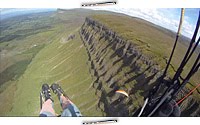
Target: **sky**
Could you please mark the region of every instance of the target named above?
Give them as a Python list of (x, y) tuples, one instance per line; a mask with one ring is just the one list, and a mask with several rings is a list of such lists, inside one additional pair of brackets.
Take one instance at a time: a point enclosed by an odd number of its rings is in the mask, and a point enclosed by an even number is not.
[[(87, 9), (102, 10), (106, 10), (121, 13), (126, 14), (130, 16), (137, 17), (144, 19), (153, 23), (161, 26), (171, 30), (175, 32), (177, 32), (179, 24), (181, 12), (181, 9), (179, 8), (130, 8), (112, 7), (96, 7), (90, 8), (92, 7), (87, 7)], [(190, 38), (191, 38), (195, 29), (196, 24), (198, 17), (200, 9), (200, 8), (186, 8), (185, 11), (184, 19), (182, 27), (181, 34)], [(29, 11), (34, 10), (34, 11), (38, 10), (38, 12), (43, 10), (36, 8), (38, 9), (32, 9), (28, 8), (30, 9), (0, 9), (1, 13), (1, 15), (9, 14), (15, 12)]]
[(50, 9), (46, 8), (45, 9), (43, 8), (0, 8), (0, 21), (7, 18), (19, 15), (27, 14), (31, 13), (46, 12), (52, 11), (56, 11), (58, 9), (52, 8), (48, 8)]
[[(153, 23), (161, 26), (171, 30), (175, 32), (177, 32), (180, 20), (181, 12), (181, 8), (117, 8), (111, 7), (113, 8), (94, 8), (92, 9), (99, 10), (106, 10), (121, 13), (129, 15), (134, 17), (138, 17), (144, 19)], [(198, 8), (186, 8), (185, 10), (184, 19), (181, 32), (184, 35), (190, 38), (192, 37), (197, 21), (200, 9)], [(200, 32), (199, 33), (200, 35)]]
[[(190, 38), (191, 38), (195, 28), (196, 23), (198, 16), (198, 11), (200, 10), (199, 5), (199, 0), (113, 0), (118, 2), (117, 3), (117, 4), (112, 6), (106, 7), (108, 6), (96, 8), (94, 9), (100, 9), (112, 11), (126, 14), (132, 16), (141, 18), (149, 21), (153, 23), (161, 26), (171, 30), (175, 32), (177, 32), (179, 21), (181, 9), (179, 8), (192, 8), (190, 9), (186, 9), (184, 22), (183, 23), (182, 34)], [(81, 7), (81, 3), (90, 2), (92, 2), (113, 1), (111, 0), (19, 0), (7, 0), (0, 0), (0, 8), (54, 8), (79, 8)]]
[[(179, 8), (128, 8), (110, 7), (98, 7), (90, 8), (92, 7), (87, 7), (87, 9), (102, 10), (106, 10), (121, 13), (126, 14), (130, 16), (137, 17), (144, 19), (151, 22), (155, 24), (166, 28), (171, 30), (175, 32), (177, 32), (179, 24), (181, 12), (181, 9)], [(184, 19), (182, 27), (181, 34), (190, 38), (192, 37), (196, 24), (198, 17), (200, 9), (200, 8), (186, 8), (185, 11)], [(29, 11), (34, 10), (34, 11), (39, 10), (35, 8), (33, 9), (28, 8), (30, 9), (0, 9), (1, 13), (1, 15), (8, 14), (15, 12)]]
[[(124, 8), (122, 12), (131, 15), (140, 17), (155, 23), (163, 25), (163, 26), (173, 30), (177, 31), (177, 25), (179, 20), (180, 14), (180, 9), (159, 9), (162, 8), (178, 8), (182, 7), (187, 8), (198, 8), (200, 7), (199, 0), (116, 0), (119, 2), (118, 5), (119, 7), (114, 9), (114, 8), (110, 9), (113, 11), (118, 11), (118, 13), (121, 8)], [(80, 1), (84, 1), (82, 0), (0, 0), (0, 8), (76, 8), (80, 7)], [(180, 124), (182, 125), (195, 124), (199, 122), (198, 118), (190, 120), (188, 119), (171, 119), (166, 118), (167, 122), (163, 123), (163, 119), (157, 119), (144, 120), (127, 118), (123, 117), (125, 118), (119, 118), (119, 124), (124, 123), (128, 125), (133, 124), (147, 125), (147, 124), (151, 123), (155, 125), (162, 123), (165, 125), (168, 124)], [(32, 125), (37, 124), (47, 124), (52, 125), (59, 124), (63, 124), (63, 120), (47, 119), (49, 120), (36, 120), (31, 117), (24, 117), (19, 120), (19, 118), (5, 119), (6, 118), (1, 119), (1, 123), (13, 124), (20, 123), (22, 120), (21, 125), (25, 125), (28, 123)], [(191, 36), (191, 34), (194, 30), (195, 25), (198, 12), (199, 9), (186, 9), (186, 15), (184, 23), (183, 32), (186, 36)], [(83, 117), (85, 118), (80, 118), (75, 120), (73, 119), (67, 119), (67, 123), (72, 124), (78, 124), (82, 123), (83, 120), (93, 120), (97, 118), (87, 118)], [(29, 121), (34, 121), (35, 122), (31, 122)], [(88, 1), (90, 0), (85, 0)], [(144, 8), (149, 8), (147, 9)], [(156, 9), (153, 8), (158, 8)], [(189, 33), (190, 35), (187, 34)]]

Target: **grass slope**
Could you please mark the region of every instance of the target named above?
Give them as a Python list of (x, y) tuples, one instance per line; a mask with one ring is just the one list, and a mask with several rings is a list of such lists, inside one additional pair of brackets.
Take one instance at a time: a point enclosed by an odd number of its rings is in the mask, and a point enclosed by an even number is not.
[[(43, 83), (49, 83), (57, 82), (63, 87), (67, 94), (80, 109), (84, 115), (92, 115), (88, 108), (95, 110), (95, 106), (91, 106), (91, 104), (95, 104), (97, 99), (94, 95), (94, 90), (90, 86), (92, 80), (88, 71), (88, 66), (86, 65), (87, 57), (86, 53), (78, 34), (77, 30), (73, 31), (76, 36), (74, 40), (67, 41), (64, 43), (62, 43), (62, 38), (67, 36), (72, 32), (65, 32), (59, 40), (59, 38), (39, 52), (28, 67), (25, 73), (19, 80), (17, 84), (17, 88), (15, 99), (14, 106), (12, 110), (9, 114), (13, 116), (37, 116), (39, 112), (39, 94), (41, 87)], [(55, 103), (55, 107), (58, 111), (60, 105), (58, 101), (54, 95)], [(91, 103), (89, 108), (85, 102)], [(19, 101), (21, 100), (27, 100), (25, 101)], [(98, 113), (95, 114), (98, 115)]]
[[(175, 34), (172, 32), (163, 28), (141, 19), (128, 16), (121, 14), (98, 14), (90, 16), (94, 19), (105, 25), (105, 26), (114, 31), (119, 35), (125, 39), (133, 41), (133, 43), (138, 45), (138, 49), (139, 47), (143, 53), (153, 58), (154, 61), (156, 62), (164, 69), (166, 65), (166, 59), (170, 59), (169, 58), (175, 39)], [(185, 53), (186, 53), (188, 45), (188, 39), (181, 37), (178, 42), (176, 50), (171, 63), (173, 65), (169, 67), (169, 70), (168, 75), (173, 76), (174, 73), (178, 67), (182, 60)], [(182, 76), (186, 76), (187, 72), (188, 73), (192, 66), (197, 56), (197, 53), (194, 53), (194, 54), (191, 58), (184, 70)], [(190, 81), (195, 85), (197, 85), (200, 80), (199, 75), (200, 75), (200, 71), (198, 71)], [(188, 87), (193, 88), (192, 86), (188, 86)]]
[[(81, 40), (78, 32), (83, 22), (85, 17), (73, 16), (73, 11), (70, 13), (58, 13), (54, 15), (58, 20), (52, 32), (54, 34), (48, 34), (46, 37), (46, 43), (45, 47), (38, 52), (31, 62), (27, 67), (24, 73), (20, 78), (16, 80), (14, 86), (8, 86), (5, 92), (10, 92), (9, 87), (15, 90), (12, 94), (14, 100), (10, 101), (11, 102), (9, 110), (2, 115), (11, 116), (38, 116), (40, 111), (39, 93), (41, 89), (42, 84), (45, 83), (51, 84), (55, 82), (59, 83), (67, 94), (71, 99), (78, 107), (81, 111), (84, 116), (101, 116), (102, 112), (97, 110), (96, 107), (98, 99), (94, 94), (95, 90), (91, 87), (92, 81), (91, 75), (89, 73), (87, 62), (88, 58), (85, 49)], [(59, 102), (56, 96), (52, 93), (55, 103), (54, 105), (57, 113), (60, 114), (61, 110)], [(32, 53), (35, 50), (28, 50), (21, 53), (24, 54)], [(71, 40), (67, 40), (69, 36), (73, 34), (75, 34), (75, 38)], [(78, 17), (80, 20), (74, 23), (74, 20), (77, 20)], [(5, 93), (1, 93), (1, 95), (9, 95)], [(37, 39), (41, 42), (41, 37)]]
[[(1, 33), (0, 37), (2, 38), (8, 35), (19, 34), (23, 34), (26, 36), (21, 37), (20, 39), (16, 38), (10, 39), (9, 41), (3, 40), (0, 43), (0, 96), (0, 100), (2, 100), (0, 103), (0, 115), (3, 116), (12, 109), (12, 107), (14, 99), (14, 94), (17, 88), (16, 89), (18, 79), (22, 76), (25, 71), (27, 67), (35, 56), (50, 40), (54, 35), (55, 30), (51, 30), (43, 28), (44, 24), (45, 25), (47, 26), (51, 24), (48, 22), (53, 22), (53, 18), (49, 17), (53, 13), (40, 13), (39, 15), (37, 14), (29, 15), (13, 18), (11, 18), (1, 22), (0, 26), (1, 28)], [(36, 33), (34, 28), (33, 28), (36, 24), (37, 26), (37, 31)], [(52, 24), (52, 29), (54, 28)], [(39, 25), (37, 24), (42, 23)]]
[[(49, 14), (48, 13), (28, 15), (18, 18), (16, 17), (1, 23), (0, 27), (2, 32), (0, 38), (0, 56), (1, 60), (0, 65), (0, 74), (2, 78), (0, 84), (0, 116), (38, 116), (40, 111), (39, 94), (43, 83), (49, 83), (58, 82), (64, 89), (67, 94), (78, 107), (84, 116), (102, 116), (104, 113), (96, 108), (99, 99), (94, 95), (95, 91), (91, 86), (93, 80), (88, 70), (89, 68), (87, 54), (79, 35), (78, 31), (83, 23), (86, 16), (93, 15), (93, 17), (113, 30), (123, 37), (134, 41), (142, 49), (144, 53), (154, 56), (157, 61), (164, 67), (166, 62), (162, 59), (169, 56), (174, 38), (159, 29), (146, 22), (136, 19), (122, 15), (103, 11), (93, 11), (81, 9), (76, 9), (72, 10), (58, 10), (57, 12)], [(185, 51), (185, 46), (180, 42), (175, 56), (176, 60), (173, 60), (173, 65), (177, 66), (180, 63), (182, 55)], [(55, 106), (56, 111), (59, 115), (61, 110), (59, 102), (56, 96), (54, 94)], [(194, 82), (199, 81), (199, 71), (193, 79)], [(75, 34), (75, 38), (71, 40), (67, 40), (69, 35), (72, 35)], [(169, 69), (172, 73), (173, 69)]]

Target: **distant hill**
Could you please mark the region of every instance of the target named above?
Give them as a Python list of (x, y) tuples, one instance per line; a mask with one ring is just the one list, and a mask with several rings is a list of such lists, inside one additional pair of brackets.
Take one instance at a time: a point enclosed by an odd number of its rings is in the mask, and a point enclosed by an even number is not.
[[(1, 60), (0, 71), (0, 116), (38, 116), (40, 111), (39, 94), (43, 83), (51, 84), (55, 82), (59, 83), (70, 98), (77, 106), (84, 116), (130, 116), (144, 103), (144, 97), (157, 81), (166, 65), (166, 62), (169, 57), (175, 38), (176, 33), (141, 19), (113, 12), (82, 9), (73, 9), (69, 10), (59, 9), (57, 11), (36, 13), (28, 13), (20, 15), (8, 16), (0, 24), (1, 35), (0, 38), (0, 56)], [(183, 36), (179, 40), (177, 48), (168, 73), (168, 77), (172, 76), (177, 68), (186, 50), (189, 39)], [(196, 90), (191, 97), (182, 104), (181, 108), (185, 116), (199, 116), (199, 102), (200, 98)], [(191, 79), (191, 83), (184, 92), (190, 89), (200, 81), (199, 77), (200, 73), (199, 72)], [(52, 93), (54, 101), (54, 106), (58, 114), (62, 111), (56, 95)], [(114, 92), (120, 88), (129, 94), (129, 98)], [(184, 75), (189, 70), (196, 56), (195, 54), (188, 66), (184, 71)]]
[(0, 9), (0, 20), (3, 20), (9, 18), (18, 16), (23, 15), (35, 13), (45, 12), (56, 11), (56, 9), (10, 9), (12, 8), (8, 9), (4, 8), (5, 9)]

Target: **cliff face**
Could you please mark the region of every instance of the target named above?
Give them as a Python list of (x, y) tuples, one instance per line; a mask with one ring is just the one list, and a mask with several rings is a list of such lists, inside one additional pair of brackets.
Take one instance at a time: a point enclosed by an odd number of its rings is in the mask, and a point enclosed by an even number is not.
[[(95, 94), (99, 97), (98, 108), (101, 109), (105, 116), (131, 116), (139, 107), (143, 105), (143, 97), (147, 94), (149, 89), (157, 82), (157, 79), (162, 75), (162, 70), (157, 63), (150, 58), (146, 56), (141, 52), (140, 47), (135, 44), (131, 41), (123, 39), (115, 32), (109, 29), (102, 24), (90, 18), (86, 18), (86, 19), (80, 30), (80, 35), (82, 39), (88, 55), (88, 65), (90, 65), (90, 72), (94, 79), (93, 86), (96, 90)], [(114, 92), (119, 89), (121, 89), (125, 91), (129, 94), (129, 98)], [(183, 110), (186, 110), (185, 106), (181, 106)]]

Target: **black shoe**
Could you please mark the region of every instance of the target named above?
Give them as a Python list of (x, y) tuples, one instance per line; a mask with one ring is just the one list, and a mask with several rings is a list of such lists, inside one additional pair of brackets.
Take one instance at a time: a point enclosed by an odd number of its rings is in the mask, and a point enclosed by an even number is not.
[(59, 84), (54, 83), (51, 85), (51, 86), (52, 91), (56, 94), (57, 94), (59, 98), (62, 94), (63, 95), (65, 96), (63, 89), (58, 85)]
[(51, 97), (50, 88), (48, 84), (43, 84), (42, 87), (42, 94), (44, 95), (45, 101), (49, 99), (51, 99), (53, 101)]

